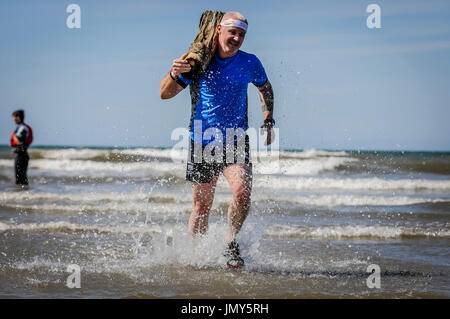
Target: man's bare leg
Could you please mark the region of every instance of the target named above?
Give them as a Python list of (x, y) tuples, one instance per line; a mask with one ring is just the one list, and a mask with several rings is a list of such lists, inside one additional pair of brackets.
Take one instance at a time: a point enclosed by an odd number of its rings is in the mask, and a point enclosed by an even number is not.
[(243, 164), (235, 164), (224, 168), (223, 173), (230, 186), (233, 196), (233, 197), (228, 210), (228, 226), (226, 236), (227, 243), (234, 241), (244, 222), (249, 212), (251, 201), (252, 179), (252, 170), (251, 166)]
[(211, 207), (213, 202), (215, 189), (218, 177), (218, 175), (212, 179), (210, 183), (192, 183), (193, 203), (193, 209), (189, 219), (189, 230), (191, 233), (193, 235), (206, 233), (208, 226), (208, 220)]

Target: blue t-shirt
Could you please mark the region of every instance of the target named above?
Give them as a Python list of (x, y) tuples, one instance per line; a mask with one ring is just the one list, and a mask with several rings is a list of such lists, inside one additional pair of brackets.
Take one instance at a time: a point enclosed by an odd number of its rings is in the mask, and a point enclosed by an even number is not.
[[(259, 59), (254, 55), (239, 50), (235, 55), (229, 58), (222, 59), (216, 55), (212, 60), (209, 66), (197, 81), (192, 81), (185, 78), (180, 75), (179, 79), (190, 86), (192, 102), (192, 110), (190, 127), (191, 137), (195, 142), (206, 145), (211, 141), (219, 138), (221, 133), (224, 144), (226, 141), (226, 136), (227, 128), (231, 128), (236, 131), (239, 127), (245, 132), (248, 127), (247, 107), (248, 109), (247, 94), (248, 83), (252, 83), (258, 87), (264, 85), (268, 79), (264, 69)], [(199, 129), (201, 123), (201, 132)]]

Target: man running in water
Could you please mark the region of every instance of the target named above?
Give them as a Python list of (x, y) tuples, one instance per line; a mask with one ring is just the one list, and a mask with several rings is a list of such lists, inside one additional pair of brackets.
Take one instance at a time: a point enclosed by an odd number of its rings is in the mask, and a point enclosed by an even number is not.
[(273, 119), (273, 91), (261, 62), (255, 55), (239, 50), (244, 40), (248, 25), (246, 18), (238, 12), (227, 12), (217, 27), (218, 39), (216, 52), (208, 67), (198, 79), (191, 80), (182, 75), (191, 70), (191, 66), (185, 58), (187, 54), (173, 61), (172, 70), (161, 80), (160, 93), (161, 99), (171, 99), (189, 85), (192, 101), (192, 111), (190, 125), (190, 144), (186, 175), (186, 179), (192, 182), (193, 208), (189, 221), (189, 229), (192, 234), (203, 234), (207, 231), (209, 214), (213, 202), (215, 187), (221, 171), (230, 185), (233, 198), (228, 209), (228, 224), (226, 236), (227, 247), (226, 252), (228, 268), (238, 268), (244, 265), (236, 238), (249, 212), (252, 183), (252, 165), (249, 152), (249, 139), (245, 132), (248, 128), (247, 107), (247, 84), (252, 83), (258, 88), (263, 111), (264, 123), (261, 128), (267, 132), (266, 145), (270, 145), (273, 138), (272, 128), (275, 123)]

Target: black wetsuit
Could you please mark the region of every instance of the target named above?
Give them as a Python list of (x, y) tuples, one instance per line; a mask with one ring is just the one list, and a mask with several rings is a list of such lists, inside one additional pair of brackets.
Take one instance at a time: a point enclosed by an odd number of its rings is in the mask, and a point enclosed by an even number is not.
[(27, 171), (29, 159), (29, 156), (27, 150), (28, 146), (27, 141), (28, 133), (29, 135), (28, 128), (22, 123), (17, 126), (15, 133), (17, 137), (21, 143), (19, 146), (16, 146), (14, 151), (15, 155), (15, 176), (17, 185), (28, 185)]

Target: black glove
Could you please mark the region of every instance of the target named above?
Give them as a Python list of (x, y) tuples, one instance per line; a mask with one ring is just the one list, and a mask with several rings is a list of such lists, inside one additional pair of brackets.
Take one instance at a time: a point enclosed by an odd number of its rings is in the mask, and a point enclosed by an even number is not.
[(273, 119), (266, 119), (261, 127), (262, 129), (266, 129), (271, 128), (275, 125), (275, 120)]

